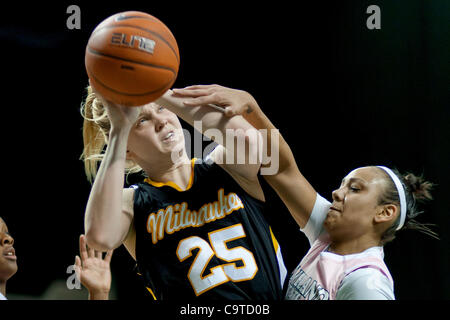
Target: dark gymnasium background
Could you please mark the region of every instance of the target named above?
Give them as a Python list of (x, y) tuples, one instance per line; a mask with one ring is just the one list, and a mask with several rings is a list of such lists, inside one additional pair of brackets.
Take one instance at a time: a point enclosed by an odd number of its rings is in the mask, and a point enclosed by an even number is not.
[[(441, 240), (436, 240), (415, 231), (399, 231), (396, 240), (385, 247), (385, 260), (394, 278), (396, 299), (450, 299), (450, 218), (450, 143), (450, 80), (450, 2), (445, 0), (364, 1), (238, 2), (186, 1), (182, 2), (129, 0), (120, 5), (90, 1), (20, 2), (2, 3), (0, 26), (2, 91), (3, 193), (4, 208), (1, 214), (15, 239), (19, 271), (6, 285), (9, 299), (87, 299), (86, 290), (68, 290), (65, 283), (72, 273), (67, 271), (78, 251), (78, 237), (83, 231), (84, 210), (90, 189), (79, 157), (82, 150), (80, 104), (85, 95), (87, 77), (84, 66), (84, 50), (90, 33), (100, 21), (117, 12), (132, 10), (145, 11), (161, 19), (172, 31), (178, 42), (181, 58), (179, 75), (174, 87), (215, 83), (251, 92), (268, 116), (281, 131), (294, 152), (300, 170), (320, 193), (328, 198), (346, 174), (355, 167), (380, 164), (423, 175), (436, 184), (433, 201), (428, 204), (419, 220), (435, 224)], [(307, 251), (308, 245), (284, 206), (271, 189), (264, 185), (270, 211), (268, 218), (281, 245), (288, 270), (292, 270)], [(120, 300), (137, 299), (146, 294), (134, 273), (134, 263), (122, 246), (113, 254), (112, 266), (114, 283), (111, 298)], [(366, 25), (368, 5), (378, 5), (381, 10), (381, 29), (369, 30)], [(69, 30), (65, 24), (70, 15), (66, 10), (73, 3), (81, 9), (81, 28)]]

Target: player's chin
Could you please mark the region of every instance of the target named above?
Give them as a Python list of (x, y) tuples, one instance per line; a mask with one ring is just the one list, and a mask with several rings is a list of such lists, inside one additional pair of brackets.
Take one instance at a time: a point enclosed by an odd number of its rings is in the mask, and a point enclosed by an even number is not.
[(179, 158), (180, 160), (186, 152), (184, 142), (179, 142), (169, 146), (163, 146), (163, 153), (168, 154), (170, 154), (171, 158), (173, 162), (178, 162)]
[(6, 259), (2, 257), (0, 257), (0, 269), (2, 273), (8, 276), (8, 278), (15, 274), (17, 272), (18, 268), (17, 261), (15, 260), (10, 259)]
[(329, 232), (334, 229), (338, 222), (338, 216), (332, 212), (331, 211), (331, 215), (330, 212), (325, 219), (323, 223), (323, 225), (326, 231)]

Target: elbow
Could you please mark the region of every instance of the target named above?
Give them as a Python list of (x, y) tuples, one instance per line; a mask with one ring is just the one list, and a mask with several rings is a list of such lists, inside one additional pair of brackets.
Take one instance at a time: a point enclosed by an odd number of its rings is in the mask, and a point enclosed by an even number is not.
[(245, 138), (246, 144), (248, 147), (248, 156), (249, 164), (261, 165), (263, 156), (263, 136), (260, 131), (252, 127), (245, 132)]
[(237, 164), (256, 165), (261, 165), (263, 152), (263, 137), (261, 133), (256, 128), (250, 127), (245, 130), (243, 129), (239, 129), (235, 130), (233, 142), (234, 142), (234, 153), (236, 157)]
[(87, 244), (89, 248), (92, 248), (97, 251), (106, 252), (106, 251), (115, 249), (118, 245), (114, 243), (109, 239), (100, 233), (93, 230), (87, 230), (85, 236)]

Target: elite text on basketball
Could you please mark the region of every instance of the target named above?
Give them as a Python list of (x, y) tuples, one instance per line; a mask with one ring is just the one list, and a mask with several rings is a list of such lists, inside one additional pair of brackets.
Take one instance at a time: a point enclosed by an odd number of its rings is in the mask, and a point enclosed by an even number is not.
[(130, 35), (123, 33), (113, 33), (111, 39), (110, 43), (114, 45), (125, 46), (138, 49), (153, 54), (155, 46), (155, 41), (141, 36), (135, 35)]

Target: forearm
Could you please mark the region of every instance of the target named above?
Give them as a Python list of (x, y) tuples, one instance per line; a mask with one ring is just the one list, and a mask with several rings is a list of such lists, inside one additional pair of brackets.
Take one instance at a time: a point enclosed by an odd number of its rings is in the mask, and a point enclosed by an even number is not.
[[(231, 130), (240, 129), (246, 130), (252, 127), (245, 121), (241, 121), (238, 125), (239, 120), (231, 118), (225, 116), (223, 112), (212, 106), (187, 106), (183, 104), (184, 98), (172, 95), (169, 90), (161, 97), (155, 101), (158, 104), (163, 106), (178, 115), (182, 119), (203, 133), (207, 132), (210, 129), (217, 129), (224, 133), (225, 133), (226, 129), (233, 129)], [(237, 118), (244, 120), (241, 116)]]
[[(266, 129), (266, 133), (262, 135), (264, 136), (267, 155), (269, 159), (273, 158), (270, 151), (273, 149), (278, 151), (279, 170), (277, 171), (281, 172), (296, 165), (295, 159), (289, 146), (279, 131), (261, 109), (255, 99), (249, 94), (250, 98), (246, 110), (243, 114), (244, 117), (252, 126), (261, 131)], [(272, 143), (277, 143), (279, 148), (271, 148)], [(272, 137), (276, 139), (273, 142)], [(271, 175), (267, 176), (270, 178)]]
[[(165, 92), (167, 93), (155, 102), (169, 109), (204, 135), (219, 144), (224, 146), (227, 151), (226, 155), (227, 163), (250, 163), (249, 159), (257, 159), (258, 145), (257, 139), (259, 133), (241, 116), (229, 117), (225, 116), (224, 112), (210, 105), (198, 106), (186, 106), (183, 102), (185, 98), (174, 96), (169, 92)], [(237, 151), (241, 146), (246, 148)], [(218, 162), (225, 161), (224, 158)]]
[[(244, 114), (247, 121), (260, 130), (265, 128), (268, 134), (262, 136), (267, 137), (266, 145), (268, 151), (272, 149), (271, 143), (279, 143), (279, 167), (277, 174), (261, 174), (264, 178), (280, 197), (299, 226), (303, 228), (306, 224), (315, 202), (316, 192), (310, 184), (301, 173), (297, 165), (292, 151), (287, 143), (279, 132), (268, 118), (262, 111), (255, 101), (250, 104)], [(268, 154), (269, 159), (277, 159), (277, 156)], [(271, 134), (271, 130), (276, 130), (274, 135)], [(272, 139), (278, 139), (274, 142)]]
[(249, 101), (246, 105), (245, 111), (243, 113), (244, 118), (255, 128), (259, 130), (262, 129), (271, 130), (276, 128), (272, 123), (269, 118), (265, 115), (254, 98), (248, 93)]
[(122, 195), (128, 133), (125, 129), (117, 132), (112, 131), (110, 134), (109, 142), (103, 159), (92, 187), (86, 209), (85, 218), (85, 226), (86, 238), (89, 246), (100, 251), (106, 251), (117, 245), (121, 240), (123, 231), (123, 227), (121, 222), (122, 214)]
[(210, 104), (190, 105), (185, 104), (186, 97), (175, 96), (169, 92), (155, 102), (165, 107), (176, 114), (199, 131), (205, 136), (224, 147), (221, 151), (215, 153), (214, 161), (218, 164), (226, 165), (228, 169), (236, 173), (245, 178), (252, 179), (256, 178), (260, 165), (259, 149), (261, 138), (260, 133), (241, 116), (227, 117), (222, 108), (211, 106)]

